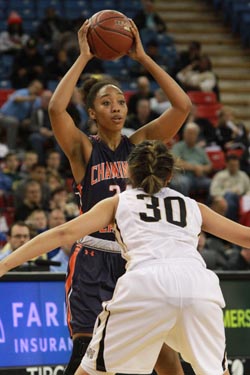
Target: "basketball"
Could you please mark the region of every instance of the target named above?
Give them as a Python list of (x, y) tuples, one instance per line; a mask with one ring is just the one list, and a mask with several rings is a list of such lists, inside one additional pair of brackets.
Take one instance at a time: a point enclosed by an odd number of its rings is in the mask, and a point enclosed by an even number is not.
[(130, 29), (130, 24), (129, 20), (123, 13), (113, 10), (102, 10), (93, 15), (90, 19), (90, 25), (88, 31), (87, 37), (90, 49), (93, 54), (98, 58), (104, 60), (115, 60), (121, 57), (127, 53), (132, 46), (134, 40), (133, 35)]

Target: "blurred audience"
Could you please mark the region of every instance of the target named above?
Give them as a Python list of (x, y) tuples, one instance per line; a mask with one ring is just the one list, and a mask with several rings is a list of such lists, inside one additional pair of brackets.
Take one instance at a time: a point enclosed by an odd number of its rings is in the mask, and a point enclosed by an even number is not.
[(71, 65), (67, 52), (65, 49), (58, 49), (53, 56), (46, 65), (46, 79), (47, 81), (51, 80), (58, 81), (64, 76), (70, 67)]
[[(62, 224), (66, 222), (66, 218), (64, 213), (62, 209), (58, 208), (55, 208), (51, 210), (48, 215), (48, 228), (46, 229), (50, 229)], [(53, 257), (60, 251), (61, 247), (58, 247), (58, 248), (51, 250), (48, 254), (47, 252), (47, 256), (49, 259)]]
[(45, 163), (45, 156), (46, 152), (50, 147), (50, 149), (58, 147), (51, 126), (48, 110), (49, 103), (53, 93), (49, 90), (44, 90), (41, 95), (40, 105), (32, 111), (31, 115), (31, 119), (30, 134), (28, 138), (29, 147), (37, 152), (38, 156), (38, 160), (41, 164)]
[(128, 116), (125, 125), (125, 127), (131, 129), (136, 130), (153, 120), (158, 117), (158, 114), (151, 109), (150, 100), (146, 98), (141, 98), (137, 101), (136, 108), (136, 112), (129, 115)]
[(66, 19), (61, 17), (57, 12), (56, 8), (52, 6), (47, 6), (44, 11), (44, 16), (41, 20), (37, 27), (36, 34), (39, 41), (44, 47), (45, 51), (49, 52), (54, 51), (62, 34), (69, 28), (69, 21)]
[(18, 156), (16, 152), (9, 152), (4, 159), (4, 166), (2, 169), (3, 172), (5, 176), (7, 176), (11, 179), (12, 185), (12, 192), (15, 187), (16, 183), (18, 183), (21, 179), (21, 177), (19, 171), (19, 166), (20, 164)]
[(30, 150), (26, 150), (28, 151), (25, 151), (21, 159), (21, 163), (20, 167), (19, 174), (22, 179), (26, 179), (29, 176), (33, 166), (38, 163), (38, 155), (36, 151)]
[(175, 73), (175, 74), (183, 69), (189, 65), (193, 63), (195, 63), (199, 60), (201, 56), (202, 46), (200, 42), (195, 40), (193, 41), (192, 41), (188, 44), (187, 49), (182, 50), (178, 55), (176, 64)]
[(49, 205), (49, 201), (51, 192), (48, 183), (47, 184), (46, 168), (45, 166), (38, 163), (31, 166), (30, 172), (25, 179), (22, 179), (16, 186), (16, 188), (14, 192), (14, 203), (16, 208), (23, 202), (27, 183), (31, 181), (36, 182), (40, 185), (42, 197), (41, 198), (41, 207), (46, 209), (47, 208), (48, 210)]
[(23, 27), (23, 21), (20, 15), (15, 11), (11, 11), (8, 17), (7, 22), (7, 29), (1, 32), (0, 33), (0, 53), (9, 54), (14, 55), (18, 51), (25, 46), (26, 43), (29, 38), (29, 35), (24, 32)]
[(229, 270), (240, 271), (249, 271), (250, 269), (250, 249), (248, 248), (242, 248), (237, 251), (233, 252), (231, 256), (229, 257), (227, 265)]
[(35, 234), (35, 235), (47, 230), (48, 222), (48, 216), (46, 211), (42, 209), (38, 208), (36, 210), (35, 208), (27, 218), (25, 222), (30, 226)]
[(208, 196), (211, 179), (209, 176), (212, 171), (212, 165), (204, 149), (198, 145), (199, 133), (199, 126), (194, 123), (187, 123), (184, 128), (183, 135), (183, 140), (178, 141), (173, 145), (172, 152), (176, 159), (176, 165), (178, 168), (171, 181), (170, 186), (188, 196), (191, 194), (198, 194), (201, 192), (205, 197)]
[(36, 181), (32, 180), (30, 180), (25, 183), (24, 188), (24, 193), (21, 202), (20, 201), (18, 205), (15, 205), (15, 214), (14, 216), (15, 220), (21, 220), (25, 221), (29, 216), (35, 209), (46, 209), (45, 205), (43, 204), (42, 193), (41, 185)]
[(226, 168), (223, 170), (216, 173), (213, 177), (210, 188), (211, 208), (222, 215), (227, 217), (234, 221), (238, 221), (239, 217), (239, 200), (242, 195), (246, 194), (250, 194), (250, 178), (245, 172), (240, 170), (240, 163), (238, 155), (231, 154), (226, 157)]
[[(168, 62), (167, 51), (165, 54), (160, 48), (160, 46), (158, 42), (154, 38), (150, 40), (145, 44), (145, 50), (148, 55), (160, 66), (166, 71), (170, 74), (170, 70), (168, 66)], [(144, 67), (144, 66), (136, 61), (132, 60), (129, 63), (129, 72), (131, 77), (147, 76), (146, 77), (151, 81), (155, 80), (154, 79)]]
[(18, 89), (28, 86), (33, 80), (38, 80), (45, 84), (45, 59), (43, 54), (39, 51), (37, 39), (31, 36), (27, 41), (24, 47), (16, 54), (14, 58), (10, 76), (11, 82), (13, 88)]
[(69, 247), (65, 245), (66, 246), (61, 247), (57, 254), (55, 256), (51, 257), (51, 261), (60, 263), (61, 264), (57, 266), (55, 265), (51, 265), (50, 267), (50, 271), (53, 272), (60, 272), (65, 273), (67, 272), (69, 257), (71, 249), (71, 247)]
[(159, 88), (155, 90), (154, 95), (151, 99), (150, 97), (150, 106), (151, 110), (160, 115), (171, 106), (171, 105), (163, 90), (160, 88)]
[(244, 123), (237, 120), (233, 110), (227, 106), (223, 106), (219, 112), (218, 121), (215, 128), (215, 137), (216, 135), (215, 143), (221, 147), (225, 153), (229, 153), (234, 152), (240, 157), (240, 165), (242, 170), (249, 174), (250, 170), (250, 151), (249, 153), (250, 144), (248, 135), (248, 131)]
[(61, 209), (64, 213), (67, 221), (79, 215), (79, 209), (77, 205), (72, 196), (68, 193), (66, 188), (62, 186), (61, 186), (59, 187), (58, 187), (52, 192), (50, 202), (50, 209), (52, 210), (57, 208)]
[(176, 74), (176, 78), (185, 91), (197, 90), (206, 91), (213, 91), (216, 95), (219, 102), (220, 99), (219, 89), (218, 82), (218, 78), (216, 74), (213, 69), (211, 60), (207, 55), (203, 54), (198, 60), (193, 62), (181, 70)]
[(128, 114), (136, 114), (137, 102), (141, 99), (145, 99), (143, 98), (149, 99), (153, 97), (154, 95), (153, 91), (151, 89), (150, 83), (149, 79), (145, 76), (139, 76), (137, 80), (137, 87), (134, 94), (131, 95), (128, 101)]
[[(7, 100), (0, 109), (0, 125), (6, 132), (6, 141), (8, 146), (10, 150), (15, 150), (17, 147), (18, 136), (22, 137), (24, 130), (29, 127), (31, 122), (30, 117), (32, 111), (35, 106), (39, 104), (40, 98), (43, 89), (43, 85), (39, 80), (34, 80), (25, 88), (19, 89), (15, 91), (11, 94)], [(27, 145), (26, 141), (23, 137), (22, 141), (23, 141), (22, 145)]]
[(135, 23), (140, 31), (143, 29), (148, 29), (154, 31), (158, 33), (163, 33), (167, 31), (167, 27), (165, 22), (157, 12), (155, 8), (155, 1), (153, 0), (141, 0), (142, 8), (135, 15), (133, 19)]
[(25, 222), (21, 221), (15, 221), (11, 226), (8, 232), (7, 237), (7, 242), (4, 247), (0, 250), (0, 260), (4, 258), (8, 255), (12, 253), (14, 251), (19, 247), (28, 241), (31, 237), (30, 228)]
[(209, 247), (209, 242), (207, 241), (207, 237), (206, 233), (202, 231), (199, 236), (198, 246), (197, 249), (203, 258), (205, 262), (208, 269), (215, 270), (223, 270), (227, 269), (227, 262), (226, 249), (222, 248), (222, 251), (217, 251), (219, 250), (212, 247)]

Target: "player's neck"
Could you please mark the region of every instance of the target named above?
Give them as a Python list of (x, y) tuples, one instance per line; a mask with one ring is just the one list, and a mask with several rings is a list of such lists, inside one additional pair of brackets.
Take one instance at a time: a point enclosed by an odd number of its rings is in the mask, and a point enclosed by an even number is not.
[(119, 145), (121, 141), (122, 136), (121, 133), (117, 133), (111, 132), (107, 134), (108, 133), (99, 133), (98, 131), (98, 135), (103, 142), (112, 150), (115, 150)]

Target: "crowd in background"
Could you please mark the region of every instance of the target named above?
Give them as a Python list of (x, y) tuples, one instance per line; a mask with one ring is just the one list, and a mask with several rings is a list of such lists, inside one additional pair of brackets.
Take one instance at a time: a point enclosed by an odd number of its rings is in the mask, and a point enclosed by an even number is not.
[[(45, 16), (38, 25), (35, 33), (28, 35), (23, 28), (22, 17), (14, 10), (9, 14), (6, 30), (0, 33), (0, 54), (10, 56), (12, 63), (9, 77), (13, 91), (0, 109), (0, 259), (40, 232), (69, 220), (79, 214), (72, 190), (73, 180), (67, 160), (56, 141), (51, 128), (48, 112), (48, 105), (54, 89), (49, 83), (58, 82), (65, 74), (79, 53), (77, 35), (77, 31), (83, 22), (82, 18), (72, 21), (62, 18), (52, 6), (45, 9)], [(216, 122), (212, 123), (209, 118), (199, 117), (195, 104), (189, 117), (180, 132), (169, 146), (176, 158), (177, 169), (170, 186), (179, 191), (209, 205), (212, 209), (228, 218), (249, 225), (250, 169), (250, 139), (245, 125), (237, 120), (231, 108), (221, 105)], [(197, 41), (190, 41), (186, 49), (174, 56), (174, 63), (170, 64), (167, 55), (162, 54), (162, 44), (152, 37), (156, 32), (160, 40), (169, 40), (167, 25), (155, 10), (153, 1), (142, 0), (142, 8), (135, 13), (134, 20), (143, 36), (151, 34), (151, 38), (145, 38), (145, 48), (152, 58), (172, 75), (186, 91), (213, 92), (217, 102), (220, 102), (219, 77), (214, 73), (210, 57), (202, 52), (202, 45)], [(159, 87), (155, 87), (151, 78), (135, 64), (128, 67), (129, 79), (133, 84), (133, 90), (125, 91), (128, 108), (128, 117), (123, 133), (129, 134), (158, 116), (171, 105)], [(197, 250), (202, 254), (209, 268), (217, 270), (250, 270), (250, 249), (241, 249), (212, 236), (201, 233)], [(28, 264), (22, 266), (21, 270), (49, 270), (57, 272), (66, 272), (69, 248), (61, 248), (53, 250), (42, 259), (34, 259)], [(88, 119), (83, 103), (80, 90), (76, 89), (70, 103), (68, 110), (79, 128), (87, 134), (96, 134), (96, 124)], [(89, 75), (104, 77), (111, 74), (105, 68), (105, 62), (94, 58), (88, 65), (79, 82), (78, 88)], [(225, 157), (224, 164), (221, 168), (216, 169), (207, 152), (212, 149), (220, 149)]]

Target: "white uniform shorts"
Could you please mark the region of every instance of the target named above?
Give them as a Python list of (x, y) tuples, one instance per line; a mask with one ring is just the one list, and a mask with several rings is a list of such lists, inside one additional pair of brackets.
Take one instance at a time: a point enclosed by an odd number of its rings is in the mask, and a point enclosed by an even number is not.
[(84, 370), (91, 374), (101, 374), (105, 372), (109, 374), (121, 373), (128, 374), (151, 374), (163, 344), (167, 343), (171, 348), (180, 353), (183, 359), (191, 364), (196, 374), (203, 375), (222, 375), (228, 367), (225, 356), (225, 337), (222, 308), (225, 304), (219, 284), (219, 280), (216, 274), (200, 265), (197, 261), (175, 261), (143, 265), (124, 274), (118, 281), (112, 301), (103, 303), (103, 312), (98, 316), (95, 327), (93, 337), (81, 364)]

